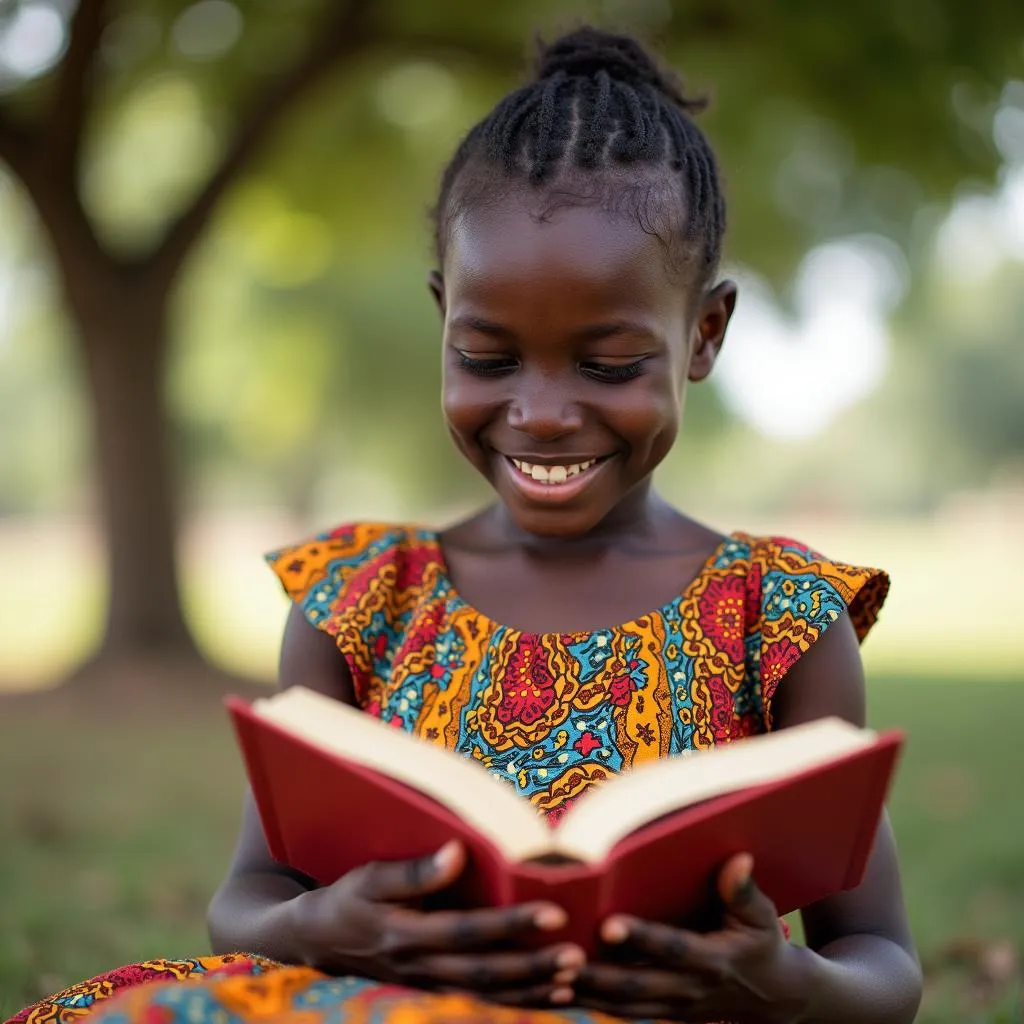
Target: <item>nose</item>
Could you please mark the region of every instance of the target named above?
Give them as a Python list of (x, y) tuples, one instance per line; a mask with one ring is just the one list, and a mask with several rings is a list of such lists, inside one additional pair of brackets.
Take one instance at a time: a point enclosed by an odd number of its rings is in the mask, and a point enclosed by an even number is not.
[(535, 378), (513, 398), (508, 407), (508, 421), (510, 426), (537, 441), (553, 441), (577, 431), (583, 426), (582, 411), (565, 387), (554, 381), (540, 381)]

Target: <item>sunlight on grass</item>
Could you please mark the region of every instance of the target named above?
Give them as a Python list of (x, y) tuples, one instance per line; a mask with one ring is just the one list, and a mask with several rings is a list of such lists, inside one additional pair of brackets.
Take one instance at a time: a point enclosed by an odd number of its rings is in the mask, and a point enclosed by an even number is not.
[[(787, 523), (781, 532), (801, 538), (836, 559), (884, 567), (893, 578), (893, 587), (878, 626), (865, 645), (865, 660), (870, 672), (948, 679), (974, 677), (1016, 679), (1024, 662), (1024, 631), (1020, 630), (1017, 582), (1024, 574), (1024, 538), (1005, 524), (966, 524), (948, 520), (851, 524), (819, 520)], [(45, 685), (72, 667), (97, 643), (104, 599), (101, 558), (94, 532), (77, 523), (12, 523), (0, 525), (0, 564), (11, 567), (16, 586), (0, 590), (0, 688)], [(198, 642), (212, 660), (231, 671), (272, 680), (288, 601), (261, 558), (263, 551), (301, 537), (304, 531), (280, 515), (209, 517), (190, 525), (182, 543), (183, 599)], [(751, 532), (780, 532), (780, 523), (749, 524)], [(1000, 557), (978, 558), (978, 537)]]
[(94, 645), (102, 624), (104, 594), (101, 559), (92, 530), (78, 523), (31, 521), (0, 521), (0, 565), (4, 566), (4, 586), (0, 588), (0, 689), (46, 682), (59, 676), (89, 654)]

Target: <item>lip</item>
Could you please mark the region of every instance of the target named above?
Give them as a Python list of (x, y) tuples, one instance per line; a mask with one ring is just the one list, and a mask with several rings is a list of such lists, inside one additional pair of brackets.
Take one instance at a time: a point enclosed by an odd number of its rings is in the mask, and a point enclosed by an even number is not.
[(572, 455), (546, 456), (523, 454), (515, 454), (499, 453), (506, 459), (512, 459), (536, 465), (551, 466), (580, 464), (592, 461), (596, 463), (611, 457), (610, 455)]
[[(605, 466), (612, 461), (613, 456), (603, 456), (589, 469), (560, 483), (554, 484), (536, 481), (525, 475), (515, 467), (510, 456), (501, 455), (500, 459), (506, 474), (515, 489), (532, 503), (548, 505), (557, 505), (570, 502), (593, 483), (602, 473)], [(569, 465), (573, 463), (564, 458), (554, 459), (548, 458), (544, 460), (527, 458), (519, 460), (538, 465)], [(574, 461), (585, 462), (587, 458)]]

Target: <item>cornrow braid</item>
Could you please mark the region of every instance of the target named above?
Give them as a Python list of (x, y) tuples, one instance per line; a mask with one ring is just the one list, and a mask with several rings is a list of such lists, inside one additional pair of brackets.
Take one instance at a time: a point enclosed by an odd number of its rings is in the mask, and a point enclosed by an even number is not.
[[(582, 174), (604, 175), (598, 186), (583, 188), (579, 202), (599, 200), (619, 212), (630, 211), (665, 240), (670, 249), (698, 262), (703, 284), (713, 277), (719, 263), (725, 226), (725, 210), (714, 153), (692, 116), (706, 104), (686, 97), (677, 81), (661, 69), (636, 40), (586, 27), (562, 37), (539, 51), (534, 79), (499, 102), (490, 114), (469, 131), (444, 171), (434, 215), (436, 254), (442, 263), (452, 218), (500, 188), (524, 182), (537, 189), (558, 184), (564, 202), (566, 184), (576, 184)], [(630, 179), (623, 173), (632, 167), (647, 169), (647, 188), (643, 177)]]

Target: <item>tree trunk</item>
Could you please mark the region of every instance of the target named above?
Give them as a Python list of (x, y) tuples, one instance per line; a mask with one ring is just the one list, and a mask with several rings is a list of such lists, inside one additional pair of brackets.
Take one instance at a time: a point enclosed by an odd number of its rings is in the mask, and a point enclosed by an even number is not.
[[(199, 657), (182, 615), (175, 559), (177, 524), (167, 413), (163, 385), (167, 349), (166, 300), (142, 294), (129, 274), (112, 271), (84, 302), (76, 295), (71, 304), (76, 319), (91, 400), (95, 475), (100, 518), (106, 542), (109, 600), (100, 658), (135, 659)], [(96, 286), (96, 266), (89, 276)]]
[[(213, 173), (192, 201), (168, 226), (163, 239), (146, 256), (123, 257), (103, 244), (83, 206), (79, 186), (80, 143), (95, 82), (93, 62), (105, 23), (105, 0), (83, 0), (77, 6), (54, 100), (41, 122), (26, 127), (0, 109), (0, 154), (24, 185), (51, 241), (69, 310), (78, 332), (91, 406), (99, 513), (106, 543), (109, 598), (104, 635), (98, 658), (82, 672), (106, 687), (109, 674), (137, 683), (152, 681), (162, 666), (184, 682), (209, 679), (183, 617), (175, 562), (177, 513), (167, 414), (163, 390), (169, 294), (185, 262), (218, 203), (286, 113), (345, 56), (364, 50), (372, 36), (366, 25), (374, 5), (368, 0), (338, 0), (304, 56), (265, 83), (239, 112), (238, 125)], [(111, 671), (123, 665), (128, 673)]]

